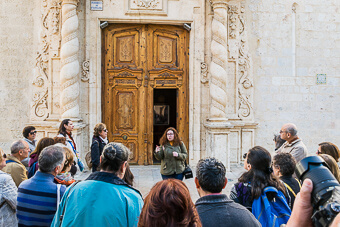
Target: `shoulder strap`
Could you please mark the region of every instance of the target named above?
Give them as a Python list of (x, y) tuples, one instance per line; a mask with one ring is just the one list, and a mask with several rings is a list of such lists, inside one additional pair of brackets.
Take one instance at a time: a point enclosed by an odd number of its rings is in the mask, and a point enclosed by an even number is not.
[(63, 208), (62, 213), (59, 218), (59, 227), (63, 226), (62, 225), (64, 214), (65, 214), (67, 201), (69, 197), (69, 195), (71, 191), (76, 184), (80, 182), (81, 181), (76, 181), (75, 183), (71, 185), (70, 190), (69, 190), (67, 195), (65, 196), (66, 195), (62, 196), (65, 197), (65, 202)]
[(286, 188), (288, 188), (288, 189), (294, 196), (295, 198), (296, 196), (296, 194), (295, 193), (288, 184), (284, 183), (284, 186), (285, 184)]
[(10, 160), (6, 160), (6, 164), (14, 162), (15, 162), (17, 161)]
[(301, 189), (301, 185), (300, 181), (296, 178), (294, 178), (298, 183), (300, 189)]

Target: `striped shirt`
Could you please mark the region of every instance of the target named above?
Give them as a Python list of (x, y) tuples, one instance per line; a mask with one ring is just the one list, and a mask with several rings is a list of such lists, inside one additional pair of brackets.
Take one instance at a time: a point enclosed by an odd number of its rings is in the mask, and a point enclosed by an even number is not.
[[(39, 171), (31, 178), (21, 183), (18, 189), (17, 206), (17, 215), (19, 223), (19, 226), (50, 226), (55, 214), (57, 207), (57, 184), (53, 183), (54, 178), (53, 174), (43, 173)], [(60, 199), (65, 191), (66, 187), (62, 185), (60, 189)]]

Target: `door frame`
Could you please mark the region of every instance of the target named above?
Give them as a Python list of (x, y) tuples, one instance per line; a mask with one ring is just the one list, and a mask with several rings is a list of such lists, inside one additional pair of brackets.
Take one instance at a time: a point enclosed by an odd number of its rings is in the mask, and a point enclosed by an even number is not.
[[(192, 87), (190, 77), (190, 72), (192, 68), (189, 61), (192, 61), (192, 55), (190, 55), (191, 50), (190, 45), (192, 41), (192, 34), (191, 32), (186, 36), (189, 40), (185, 41), (185, 45), (187, 46), (185, 51), (189, 51), (188, 56), (185, 56), (187, 64), (185, 69), (186, 79), (186, 87), (185, 91), (186, 97), (184, 103), (179, 100), (179, 94), (176, 98), (177, 106), (177, 119), (177, 123), (176, 127), (181, 136), (181, 129), (184, 134), (185, 132), (187, 150), (188, 150), (190, 158), (190, 147), (191, 142), (189, 138), (190, 138), (190, 130), (192, 127), (190, 119), (191, 118), (189, 102), (190, 104), (191, 91), (190, 87)], [(153, 141), (153, 122), (153, 118), (147, 118), (146, 126), (148, 131), (152, 132), (147, 135), (149, 136), (141, 136), (142, 140), (146, 141), (145, 140), (149, 141), (147, 146), (145, 146), (145, 150), (139, 152), (144, 154), (144, 165), (153, 164), (153, 144), (158, 141)], [(97, 57), (101, 59), (101, 76), (96, 78), (100, 81), (100, 92), (101, 96), (100, 109), (100, 118), (103, 119), (104, 110), (103, 112), (104, 105), (103, 80), (105, 74), (105, 68), (104, 64), (105, 60), (105, 55), (101, 53), (105, 48), (105, 40), (104, 31), (100, 31), (101, 35), (100, 55)], [(148, 98), (146, 106), (146, 112), (151, 113), (153, 109), (153, 99), (154, 97), (153, 90), (161, 87), (156, 84), (154, 79), (154, 86), (150, 86), (147, 90), (147, 96)], [(164, 25), (169, 26), (173, 25), (184, 24), (182, 23), (167, 23), (154, 23), (154, 20), (153, 23), (147, 23), (150, 25)], [(173, 85), (166, 86), (166, 88), (172, 89), (176, 89), (178, 94), (181, 86), (177, 84)], [(180, 130), (179, 127), (179, 123), (182, 115), (186, 116), (185, 120), (189, 123), (183, 123)], [(133, 23), (129, 21), (130, 23), (123, 22), (119, 23), (110, 23), (113, 24), (131, 24), (140, 25), (145, 24), (138, 20), (139, 23)], [(184, 109), (185, 113), (180, 114), (178, 113), (182, 104), (186, 106)], [(166, 74), (169, 70), (165, 68), (158, 72)], [(139, 161), (138, 164), (142, 164)], [(149, 82), (152, 83), (150, 79)]]

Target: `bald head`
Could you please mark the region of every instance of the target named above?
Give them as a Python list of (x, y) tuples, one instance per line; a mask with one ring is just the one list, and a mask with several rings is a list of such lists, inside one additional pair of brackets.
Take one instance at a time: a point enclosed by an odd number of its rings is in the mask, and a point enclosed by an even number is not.
[(282, 129), (285, 129), (282, 131), (285, 131), (291, 134), (291, 136), (296, 136), (297, 134), (297, 128), (295, 124), (291, 123), (286, 123), (288, 124), (284, 124), (282, 127)]

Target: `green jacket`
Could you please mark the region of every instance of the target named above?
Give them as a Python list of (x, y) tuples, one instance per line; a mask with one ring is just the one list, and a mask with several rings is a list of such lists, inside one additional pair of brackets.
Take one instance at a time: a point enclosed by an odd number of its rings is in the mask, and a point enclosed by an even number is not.
[[(187, 151), (185, 146), (183, 142), (178, 146), (171, 146), (168, 142), (165, 146), (164, 144), (164, 150), (162, 145), (161, 148), (159, 152), (155, 152), (155, 158), (159, 160), (161, 160), (161, 174), (166, 175), (179, 174), (183, 172), (185, 168), (185, 161), (187, 157)], [(173, 152), (178, 152), (178, 157), (173, 157)]]

